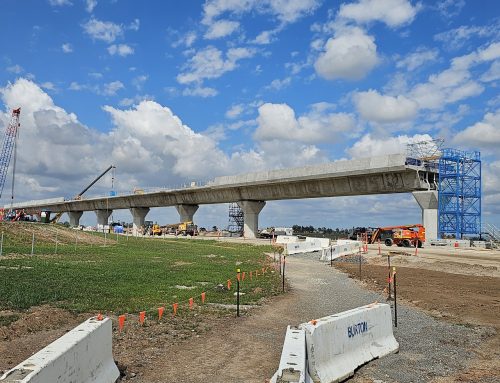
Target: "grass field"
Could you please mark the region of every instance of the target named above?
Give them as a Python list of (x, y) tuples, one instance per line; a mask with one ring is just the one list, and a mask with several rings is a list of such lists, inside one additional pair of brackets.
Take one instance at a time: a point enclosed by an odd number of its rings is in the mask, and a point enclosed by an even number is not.
[[(235, 303), (236, 267), (247, 273), (247, 277), (242, 283), (242, 304), (256, 304), (262, 297), (280, 293), (279, 273), (269, 272), (250, 281), (248, 272), (262, 269), (270, 264), (263, 252), (272, 251), (271, 247), (246, 245), (204, 240), (127, 238), (122, 236), (106, 238), (51, 225), (20, 223), (0, 224), (4, 237), (2, 253), (0, 260), (0, 310), (21, 310), (44, 304), (48, 304), (78, 312), (104, 312), (118, 314), (127, 312), (152, 311), (163, 305), (168, 306), (178, 301), (181, 307), (193, 296), (198, 304), (201, 292), (206, 292), (207, 302)], [(233, 287), (231, 291), (215, 289), (218, 284), (226, 285), (227, 279), (232, 279)], [(33, 233), (35, 233), (35, 252), (31, 255), (31, 244)]]

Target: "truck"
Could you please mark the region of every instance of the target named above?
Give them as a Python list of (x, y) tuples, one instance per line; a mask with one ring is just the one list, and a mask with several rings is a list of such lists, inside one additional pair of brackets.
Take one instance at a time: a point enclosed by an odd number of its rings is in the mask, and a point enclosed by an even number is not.
[(373, 244), (382, 239), (386, 246), (392, 246), (393, 244), (399, 247), (422, 247), (425, 240), (425, 229), (423, 225), (419, 224), (415, 224), (411, 225), (405, 225), (385, 227), (376, 229), (369, 242)]
[(259, 236), (261, 238), (270, 238), (275, 237), (279, 235), (292, 236), (293, 234), (293, 228), (287, 227), (269, 227), (271, 228), (267, 228), (260, 231)]

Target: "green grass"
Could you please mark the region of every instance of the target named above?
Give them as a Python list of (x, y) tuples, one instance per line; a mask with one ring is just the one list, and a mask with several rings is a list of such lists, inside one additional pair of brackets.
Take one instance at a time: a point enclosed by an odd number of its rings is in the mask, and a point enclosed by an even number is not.
[[(248, 273), (269, 264), (263, 251), (273, 251), (267, 247), (199, 240), (169, 239), (144, 239), (120, 237), (117, 243), (99, 246), (86, 244), (60, 244), (55, 255), (55, 244), (46, 240), (37, 242), (35, 255), (31, 256), (31, 244), (20, 244), (27, 239), (4, 239), (3, 255), (0, 259), (0, 310), (9, 309), (20, 310), (43, 304), (48, 304), (78, 312), (95, 312), (99, 311), (118, 314), (126, 312), (151, 311), (164, 304), (169, 311), (171, 303), (178, 302), (182, 308), (192, 296), (199, 304), (201, 292), (206, 291), (207, 302), (234, 303), (236, 278), (235, 271), (237, 267)], [(256, 304), (262, 297), (280, 293), (279, 274), (269, 272), (250, 282), (248, 276), (242, 284), (242, 304)], [(220, 283), (226, 285), (227, 279), (233, 279), (232, 291), (216, 291), (214, 287)], [(194, 289), (180, 289), (175, 286), (194, 286)]]

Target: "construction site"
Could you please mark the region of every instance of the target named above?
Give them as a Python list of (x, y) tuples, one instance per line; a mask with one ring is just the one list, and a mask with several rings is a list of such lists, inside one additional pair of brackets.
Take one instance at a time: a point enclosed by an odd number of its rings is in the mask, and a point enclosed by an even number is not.
[[(89, 198), (84, 194), (109, 173), (114, 183), (116, 167), (112, 164), (70, 199), (15, 202), (16, 147), (21, 107), (12, 111), (11, 120), (4, 133), (0, 163), (0, 196), (12, 168), (11, 199), (1, 212), (0, 267), (0, 382), (49, 382), (48, 377), (67, 369), (69, 352), (82, 369), (104, 377), (101, 383), (118, 381), (159, 382), (333, 382), (347, 380), (354, 382), (497, 382), (500, 369), (500, 231), (481, 217), (481, 153), (444, 148), (442, 139), (408, 145), (406, 153), (397, 156), (338, 162), (319, 166), (216, 178), (204, 185), (190, 185), (182, 189), (154, 191), (135, 190), (127, 196), (114, 191), (105, 197)], [(422, 223), (399, 222), (392, 226), (352, 228), (345, 236), (329, 238), (323, 233), (294, 233), (292, 227), (259, 227), (258, 215), (268, 200), (411, 192), (422, 210)], [(201, 228), (193, 217), (200, 204), (227, 202), (228, 224), (226, 228)], [(341, 335), (319, 327), (338, 316), (348, 318), (348, 338), (363, 339), (356, 349), (337, 351), (322, 348), (324, 336), (334, 345)], [(175, 206), (180, 216), (177, 223), (160, 223), (145, 219), (151, 207)], [(87, 338), (97, 343), (102, 354), (97, 361), (77, 348)], [(112, 210), (130, 209), (133, 222), (112, 222)], [(97, 225), (79, 225), (83, 211), (96, 211)], [(55, 359), (49, 369), (40, 356), (45, 353)], [(387, 332), (382, 338), (370, 338), (377, 328)], [(73, 335), (74, 348), (64, 349)]]

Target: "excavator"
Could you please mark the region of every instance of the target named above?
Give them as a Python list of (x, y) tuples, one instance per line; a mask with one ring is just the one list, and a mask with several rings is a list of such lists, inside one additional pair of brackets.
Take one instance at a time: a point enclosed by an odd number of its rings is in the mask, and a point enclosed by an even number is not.
[(414, 224), (412, 225), (405, 225), (377, 228), (371, 237), (370, 243), (375, 243), (379, 240), (383, 240), (386, 246), (396, 245), (399, 247), (417, 247), (421, 248), (425, 239), (425, 229), (423, 225), (419, 224)]
[[(111, 170), (117, 168), (113, 165), (111, 165), (97, 177), (87, 186), (79, 193), (72, 199), (75, 200), (80, 200), (83, 194), (89, 189), (106, 174)], [(58, 221), (64, 213), (65, 212), (59, 212), (49, 221), (52, 223), (57, 223)]]

